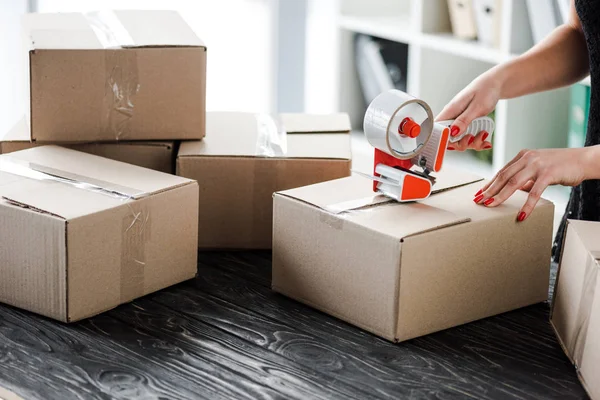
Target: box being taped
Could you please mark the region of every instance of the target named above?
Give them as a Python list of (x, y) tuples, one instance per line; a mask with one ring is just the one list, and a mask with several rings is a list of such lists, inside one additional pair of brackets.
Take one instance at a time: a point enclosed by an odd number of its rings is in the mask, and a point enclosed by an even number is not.
[(392, 341), (402, 341), (542, 301), (547, 300), (554, 205), (541, 199), (535, 210), (524, 223), (516, 223), (516, 217), (527, 195), (519, 191), (502, 206), (491, 208), (476, 205), (471, 199), (481, 185), (470, 184), (478, 180), (446, 168), (436, 184), (437, 193), (418, 203), (397, 203), (373, 194), (371, 180), (356, 176), (277, 193), (274, 197), (273, 289)]
[(28, 50), (26, 92), (30, 94), (28, 109), (31, 140), (45, 142), (80, 141), (201, 139), (204, 135), (205, 117), (206, 67), (206, 48), (177, 12), (171, 11), (120, 11), (110, 12), (43, 14), (26, 14), (23, 19), (25, 45)]
[[(175, 150), (175, 141), (122, 141), (120, 142), (109, 142), (62, 144), (61, 145), (75, 150), (104, 157), (111, 159), (170, 174), (174, 174)], [(21, 120), (17, 125), (4, 136), (0, 142), (0, 154), (5, 154), (40, 146), (45, 144), (42, 142), (32, 142), (28, 141), (28, 134), (25, 121)]]
[(66, 322), (74, 321), (94, 315), (141, 296), (193, 277), (197, 270), (197, 232), (198, 188), (194, 181), (55, 146), (44, 146), (0, 156), (0, 301), (15, 306)]
[(600, 243), (598, 239), (600, 235), (600, 223), (585, 221), (568, 221), (566, 237), (563, 247), (554, 294), (551, 318), (551, 322), (556, 332), (562, 347), (577, 369), (581, 381), (591, 398), (596, 400), (600, 399), (600, 339)]
[(280, 116), (281, 125), (277, 128), (275, 120), (265, 115), (246, 113), (208, 112), (207, 117), (207, 137), (201, 141), (182, 143), (177, 157), (177, 174), (198, 181), (200, 189), (199, 236), (199, 247), (205, 249), (227, 248), (240, 249), (271, 249), (272, 237), (272, 194), (277, 191), (349, 176), (351, 167), (350, 136), (350, 124), (347, 114), (318, 115), (296, 114), (285, 114)]

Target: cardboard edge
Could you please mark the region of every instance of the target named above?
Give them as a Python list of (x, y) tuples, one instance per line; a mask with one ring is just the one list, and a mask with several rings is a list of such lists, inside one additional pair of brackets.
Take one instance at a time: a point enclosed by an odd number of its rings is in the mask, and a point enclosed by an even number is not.
[(330, 310), (326, 307), (323, 307), (306, 300), (298, 296), (292, 295), (281, 289), (275, 285), (271, 285), (271, 289), (276, 292), (293, 300), (301, 303), (332, 316), (341, 321), (354, 325), (359, 328), (370, 333), (381, 337), (391, 342), (397, 343), (395, 336), (396, 335), (390, 336), (384, 332), (370, 326), (354, 320), (354, 318), (348, 318)]
[(314, 160), (337, 161), (352, 161), (352, 157), (350, 153), (349, 158), (331, 157), (263, 157), (252, 155), (224, 155), (202, 154), (185, 154), (179, 155), (178, 153), (177, 158), (225, 158), (248, 159), (273, 160), (296, 160), (307, 161)]
[(69, 302), (70, 297), (69, 276), (69, 253), (68, 232), (69, 226), (68, 221), (65, 221), (65, 227), (64, 231), (65, 237), (65, 317), (63, 322), (67, 323), (71, 322), (70, 317), (70, 312), (69, 308), (70, 300)]
[(31, 49), (28, 53), (28, 69), (29, 77), (28, 75), (29, 85), (29, 94), (28, 92), (29, 97), (28, 101), (29, 105), (29, 119), (25, 118), (26, 126), (28, 123), (29, 135), (30, 141), (35, 141), (36, 139), (34, 135), (35, 130), (32, 122), (36, 119), (33, 116), (34, 107), (33, 106), (33, 88), (32, 75), (33, 67), (32, 69), (33, 57), (31, 56), (35, 55), (35, 49)]
[(54, 213), (47, 210), (41, 209), (20, 201), (11, 198), (6, 196), (0, 197), (9, 205), (15, 207), (28, 210), (37, 214), (62, 220), (66, 221), (66, 217)]

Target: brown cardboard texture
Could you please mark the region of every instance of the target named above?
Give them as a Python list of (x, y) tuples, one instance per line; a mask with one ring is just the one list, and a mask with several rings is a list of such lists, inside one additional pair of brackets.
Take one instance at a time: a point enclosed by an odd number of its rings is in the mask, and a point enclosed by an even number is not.
[(491, 208), (476, 205), (471, 199), (481, 184), (471, 184), (477, 179), (447, 171), (452, 187), (440, 176), (437, 184), (443, 190), (418, 203), (396, 203), (373, 193), (371, 180), (356, 176), (276, 193), (274, 197), (273, 270), (272, 289), (392, 341), (403, 341), (542, 301), (547, 299), (554, 206), (549, 201), (541, 200), (532, 214), (524, 223), (516, 223), (516, 217), (527, 195), (519, 191), (502, 206)]
[(119, 10), (108, 12), (89, 13), (25, 14), (23, 21), (24, 39), (27, 52), (27, 73), (26, 92), (30, 94), (27, 108), (31, 140), (46, 142), (86, 142), (120, 140), (159, 140), (200, 139), (204, 136), (206, 84), (206, 47), (176, 11), (135, 11)]
[(598, 378), (600, 374), (600, 280), (598, 276), (600, 272), (600, 223), (594, 222), (569, 220), (567, 227), (567, 232), (560, 261), (552, 306), (551, 321), (560, 342), (565, 352), (575, 366), (581, 381), (591, 398), (595, 400), (600, 399), (600, 382)]
[[(76, 150), (143, 167), (174, 175), (175, 170), (174, 166), (175, 162), (175, 142), (171, 141), (136, 141), (134, 142), (110, 142), (61, 144), (62, 146)], [(21, 119), (13, 128), (4, 135), (0, 142), (0, 154), (6, 154), (43, 145), (53, 144), (52, 143), (32, 142), (28, 141), (29, 133), (24, 119)]]
[[(294, 125), (290, 125), (300, 134), (287, 134), (287, 153), (285, 157), (256, 157), (257, 138), (259, 134), (256, 115), (249, 113), (209, 112), (207, 116), (207, 137), (201, 141), (185, 142), (181, 144), (177, 159), (177, 174), (186, 177), (197, 180), (200, 186), (199, 247), (203, 249), (271, 249), (272, 237), (272, 196), (274, 192), (338, 178), (350, 175), (351, 159), (349, 127), (348, 117), (344, 114), (336, 114), (329, 116), (293, 115)], [(331, 131), (346, 133), (321, 133), (321, 126)], [(287, 130), (286, 120), (281, 118)]]
[(194, 277), (197, 270), (197, 232), (198, 188), (194, 181), (56, 146), (43, 146), (0, 156), (0, 269), (2, 277), (0, 284), (0, 301), (62, 321), (69, 322), (92, 316), (141, 296)]

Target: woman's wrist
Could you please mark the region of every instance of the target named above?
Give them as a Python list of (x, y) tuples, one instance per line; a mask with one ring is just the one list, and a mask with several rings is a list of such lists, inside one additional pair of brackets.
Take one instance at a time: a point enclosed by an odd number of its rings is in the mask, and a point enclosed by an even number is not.
[(600, 145), (594, 145), (596, 146), (591, 146), (580, 149), (582, 154), (581, 160), (584, 173), (584, 180), (595, 179), (600, 179)]

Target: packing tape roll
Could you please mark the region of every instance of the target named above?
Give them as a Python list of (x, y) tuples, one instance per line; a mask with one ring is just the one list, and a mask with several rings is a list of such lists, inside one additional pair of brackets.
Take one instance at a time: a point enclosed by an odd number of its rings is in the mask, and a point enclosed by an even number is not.
[[(382, 93), (373, 100), (365, 113), (363, 129), (368, 142), (374, 147), (399, 159), (411, 159), (421, 152), (430, 139), (433, 128), (434, 117), (429, 105), (423, 101), (398, 90), (391, 90)], [(411, 118), (421, 127), (421, 132), (415, 139), (399, 134), (399, 127), (406, 116)]]

